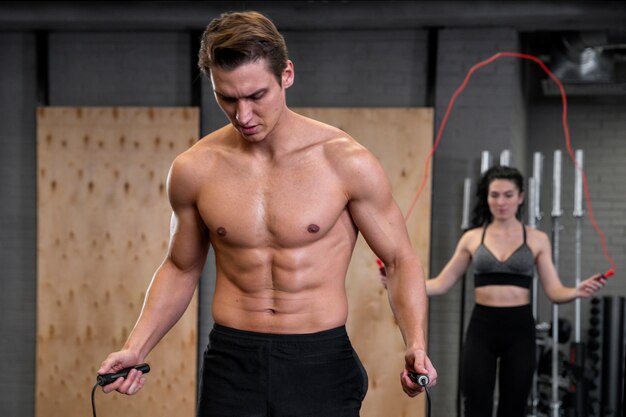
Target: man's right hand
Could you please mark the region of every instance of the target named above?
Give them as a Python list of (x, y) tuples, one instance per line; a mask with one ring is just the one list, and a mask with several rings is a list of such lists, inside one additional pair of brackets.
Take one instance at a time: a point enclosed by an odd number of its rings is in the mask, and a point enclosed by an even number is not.
[[(141, 363), (138, 356), (133, 352), (129, 350), (122, 350), (110, 354), (102, 363), (100, 369), (96, 372), (101, 375), (117, 372), (125, 368), (137, 365)], [(109, 384), (102, 387), (103, 392), (108, 393), (116, 390), (121, 393), (129, 395), (134, 395), (142, 388), (145, 383), (145, 379), (141, 371), (134, 369), (128, 373), (126, 378), (121, 377)]]
[(437, 372), (426, 354), (426, 352), (420, 349), (408, 349), (405, 356), (406, 368), (401, 373), (401, 384), (405, 393), (410, 397), (414, 397), (424, 391), (425, 391), (425, 387), (416, 383), (409, 377), (409, 373), (412, 372), (428, 376), (429, 382), (428, 387), (434, 386), (437, 382)]

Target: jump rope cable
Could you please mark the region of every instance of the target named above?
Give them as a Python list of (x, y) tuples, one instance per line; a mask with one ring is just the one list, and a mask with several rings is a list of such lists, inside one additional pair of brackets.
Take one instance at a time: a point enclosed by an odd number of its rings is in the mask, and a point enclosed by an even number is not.
[[(502, 57), (511, 57), (530, 60), (538, 64), (541, 68), (557, 85), (559, 89), (562, 101), (562, 121), (567, 151), (574, 164), (576, 169), (580, 172), (583, 180), (584, 196), (588, 211), (588, 215), (591, 223), (600, 238), (602, 248), (605, 256), (612, 267), (602, 275), (607, 278), (615, 274), (616, 265), (609, 253), (606, 244), (605, 234), (596, 222), (593, 212), (586, 173), (577, 161), (571, 146), (570, 133), (569, 126), (567, 120), (567, 97), (563, 86), (559, 79), (549, 70), (541, 60), (532, 55), (513, 52), (498, 52), (489, 58), (478, 63), (472, 66), (461, 84), (454, 93), (449, 102), (443, 117), (433, 145), (426, 159), (424, 167), (424, 172), (421, 183), (404, 217), (405, 222), (408, 220), (426, 184), (429, 174), (430, 162), (441, 140), (444, 130), (452, 109), (457, 98), (466, 87), (471, 77), (476, 70), (485, 66)], [(386, 274), (384, 264), (380, 259), (376, 260), (380, 272), (384, 277)], [(428, 406), (428, 416), (430, 417), (430, 396), (427, 386), (425, 388)]]
[[(607, 248), (605, 234), (598, 225), (594, 216), (591, 201), (586, 173), (577, 161), (571, 145), (569, 126), (567, 120), (567, 98), (564, 87), (560, 81), (546, 66), (540, 59), (534, 56), (527, 54), (512, 52), (498, 52), (489, 58), (478, 63), (471, 67), (462, 83), (452, 96), (442, 120), (434, 143), (426, 159), (422, 181), (414, 197), (405, 216), (405, 222), (407, 221), (413, 210), (426, 184), (429, 174), (429, 170), (430, 162), (441, 140), (445, 127), (454, 104), (457, 98), (466, 87), (471, 77), (476, 70), (485, 66), (502, 57), (511, 57), (530, 60), (538, 64), (541, 68), (557, 85), (559, 89), (562, 101), (562, 121), (567, 151), (577, 170), (581, 173), (583, 181), (584, 196), (587, 207), (588, 217), (594, 229), (599, 236), (604, 255), (612, 267), (603, 275), (608, 278), (613, 275), (616, 269), (616, 265)], [(383, 263), (378, 258), (377, 263), (382, 273), (384, 269)]]
[(99, 385), (99, 384), (97, 381), (93, 388), (91, 394), (91, 401), (93, 417), (96, 417), (95, 398), (95, 393), (96, 389)]
[(136, 369), (140, 371), (145, 374), (150, 372), (150, 367), (146, 362), (141, 364), (135, 365), (130, 367), (124, 368), (118, 371), (97, 376), (96, 383), (93, 388), (91, 394), (91, 400), (93, 417), (96, 417), (95, 398), (95, 391), (98, 386), (104, 386), (116, 381), (119, 377), (126, 378), (132, 369)]

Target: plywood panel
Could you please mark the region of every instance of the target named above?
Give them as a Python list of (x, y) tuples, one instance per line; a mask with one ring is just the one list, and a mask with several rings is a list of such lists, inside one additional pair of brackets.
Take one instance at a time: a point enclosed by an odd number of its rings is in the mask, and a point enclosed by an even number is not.
[[(120, 349), (140, 311), (147, 286), (155, 269), (163, 260), (167, 245), (171, 211), (166, 196), (166, 175), (173, 159), (197, 140), (199, 129), (199, 114), (196, 108), (40, 108), (37, 115), (38, 161), (38, 281), (36, 403), (36, 417), (91, 416), (90, 393), (100, 364), (109, 352)], [(196, 402), (197, 301), (196, 296), (181, 320), (148, 357), (152, 370), (145, 388), (138, 396), (95, 394), (98, 416), (193, 416)]]
[[(401, 416), (424, 416), (424, 395), (412, 400), (404, 394), (400, 386), (399, 375), (404, 365), (404, 344), (399, 330), (390, 309), (386, 292), (380, 284), (374, 256), (362, 237), (359, 237), (346, 282), (350, 307), (347, 327), (352, 341), (368, 372), (369, 378), (369, 388), (361, 413), (362, 417)], [(370, 150), (378, 157), (391, 181), (393, 195), (405, 214), (423, 178), (424, 163), (432, 145), (433, 119), (432, 109), (422, 108), (326, 108), (322, 109), (306, 108), (296, 108), (296, 112), (341, 128)], [(429, 180), (416, 206), (408, 220), (407, 225), (413, 245), (423, 263), (426, 275), (428, 271), (430, 232), (431, 182), (429, 173)]]

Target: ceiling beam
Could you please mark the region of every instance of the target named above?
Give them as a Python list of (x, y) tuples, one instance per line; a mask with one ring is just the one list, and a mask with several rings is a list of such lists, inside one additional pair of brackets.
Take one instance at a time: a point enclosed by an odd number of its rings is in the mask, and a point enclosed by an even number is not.
[(31, 2), (0, 2), (0, 30), (9, 31), (49, 30), (54, 31), (161, 31), (202, 30), (212, 18), (225, 11), (253, 9), (269, 15), (282, 30), (323, 30), (356, 29), (371, 30), (414, 29), (433, 27), (509, 27), (522, 31), (601, 30), (623, 30), (626, 25), (626, 2), (622, 1), (525, 1), (257, 1), (155, 1), (95, 2), (51, 1)]

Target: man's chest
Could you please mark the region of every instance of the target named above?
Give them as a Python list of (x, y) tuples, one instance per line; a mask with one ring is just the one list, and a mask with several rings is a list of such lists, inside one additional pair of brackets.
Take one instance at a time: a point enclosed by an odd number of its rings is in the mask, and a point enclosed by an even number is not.
[(326, 175), (309, 170), (292, 170), (288, 172), (268, 172), (266, 176), (252, 172), (223, 176), (201, 187), (198, 202), (198, 209), (213, 238), (237, 246), (247, 246), (256, 247), (274, 243), (283, 246), (294, 246), (303, 245), (319, 239), (326, 234), (336, 225), (339, 218), (346, 210), (347, 198), (340, 181), (331, 175)]

